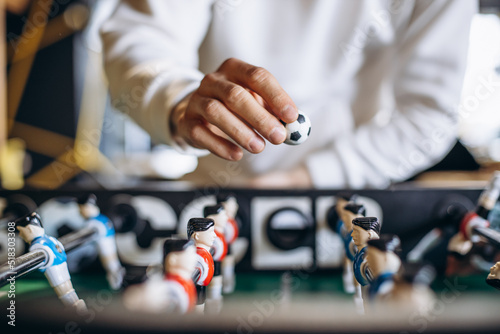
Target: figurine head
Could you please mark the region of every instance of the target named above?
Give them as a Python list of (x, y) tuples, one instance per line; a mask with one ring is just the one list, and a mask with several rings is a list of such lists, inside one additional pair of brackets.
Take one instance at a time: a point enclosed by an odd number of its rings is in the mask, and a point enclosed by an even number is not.
[(491, 286), (496, 288), (500, 290), (500, 262), (498, 262), (490, 268), (490, 272), (486, 278), (486, 282)]
[(500, 262), (497, 262), (490, 268), (490, 272), (488, 276), (489, 277), (493, 278), (500, 279)]
[(20, 237), (27, 243), (31, 243), (32, 240), (45, 234), (45, 232), (41, 220), (40, 216), (35, 212), (30, 214), (16, 220), (15, 223), (17, 229), (18, 229)]
[(214, 220), (215, 225), (215, 229), (221, 232), (222, 233), (224, 233), (227, 223), (228, 217), (226, 212), (222, 204), (215, 204), (217, 205), (210, 206), (206, 206), (204, 209), (204, 214), (205, 218), (209, 218)]
[(356, 204), (353, 202), (349, 202), (343, 207), (341, 218), (348, 231), (350, 231), (353, 229), (352, 224), (352, 220), (359, 217), (363, 217), (366, 216), (366, 210), (364, 206), (360, 204)]
[(217, 203), (222, 204), (227, 213), (228, 217), (235, 218), (238, 210), (239, 208), (235, 195), (230, 193), (219, 193), (216, 198), (217, 202)]
[(345, 206), (348, 202), (355, 202), (357, 198), (357, 195), (347, 192), (341, 192), (336, 195), (336, 205), (335, 205), (337, 213), (340, 215), (341, 212)]
[(499, 290), (500, 290), (500, 262), (497, 262), (491, 267), (490, 272), (486, 278), (486, 283)]
[(194, 240), (197, 246), (201, 246), (207, 248), (212, 247), (216, 237), (216, 235), (214, 231), (215, 225), (214, 221), (212, 219), (204, 218), (191, 218), (188, 223), (187, 228), (187, 234), (189, 238)]
[(375, 240), (379, 238), (381, 227), (379, 220), (375, 217), (359, 217), (352, 220), (352, 231), (351, 235), (354, 242), (356, 246), (360, 249), (364, 247), (369, 240)]
[(367, 241), (367, 246), (366, 261), (374, 277), (377, 277), (384, 273), (396, 273), (399, 269), (401, 265), (401, 261), (399, 257), (396, 253), (400, 253), (400, 239), (395, 235), (381, 235), (380, 239)]
[(164, 244), (164, 270), (166, 274), (178, 275), (186, 278), (190, 278), (195, 268), (196, 262), (196, 249), (194, 241), (190, 239), (167, 239)]
[(83, 218), (88, 219), (93, 218), (99, 215), (100, 211), (99, 207), (97, 205), (97, 199), (95, 195), (93, 194), (88, 194), (78, 198), (77, 203), (78, 204), (80, 213)]

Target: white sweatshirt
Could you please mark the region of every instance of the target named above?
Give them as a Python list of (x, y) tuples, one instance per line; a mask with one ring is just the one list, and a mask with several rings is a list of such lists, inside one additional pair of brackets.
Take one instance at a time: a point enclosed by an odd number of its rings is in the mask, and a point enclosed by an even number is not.
[(449, 150), (456, 137), (457, 110), (465, 66), (470, 22), (477, 5), (476, 1), (466, 0), (393, 0), (147, 0), (122, 1), (101, 29), (104, 46), (105, 63), (113, 104), (129, 115), (158, 142), (173, 145), (168, 126), (169, 112), (182, 98), (197, 88), (204, 74), (215, 71), (226, 58), (234, 57), (269, 70), (278, 80), (300, 109), (310, 116), (312, 123), (311, 137), (301, 146), (269, 145), (258, 155), (246, 153), (240, 163), (225, 161), (212, 155), (202, 158), (195, 175), (207, 185), (236, 186), (257, 175), (271, 171), (286, 170), (302, 165), (308, 168), (314, 184), (317, 188), (338, 188), (387, 187), (391, 182), (403, 180), (439, 161)]

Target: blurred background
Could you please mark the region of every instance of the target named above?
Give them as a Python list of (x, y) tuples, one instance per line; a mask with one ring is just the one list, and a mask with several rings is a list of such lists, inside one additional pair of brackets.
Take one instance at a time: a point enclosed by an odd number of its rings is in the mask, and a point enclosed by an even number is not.
[[(196, 168), (196, 159), (180, 155), (166, 146), (152, 144), (149, 136), (123, 114), (115, 110), (107, 92), (107, 86), (102, 67), (101, 45), (98, 33), (99, 25), (113, 10), (116, 0), (86, 1), (64, 0), (0, 0), (2, 22), (0, 29), (5, 37), (0, 48), (0, 61), (4, 64), (0, 70), (0, 135), (0, 172), (3, 189), (31, 188), (56, 189), (72, 181), (87, 186), (118, 184), (147, 179), (174, 179)], [(462, 180), (484, 180), (490, 177), (488, 172), (500, 167), (500, 0), (479, 1), (480, 9), (472, 24), (468, 65), (459, 111), (460, 117), (460, 139), (445, 160), (413, 179), (430, 183)], [(477, 94), (478, 90), (487, 94)]]

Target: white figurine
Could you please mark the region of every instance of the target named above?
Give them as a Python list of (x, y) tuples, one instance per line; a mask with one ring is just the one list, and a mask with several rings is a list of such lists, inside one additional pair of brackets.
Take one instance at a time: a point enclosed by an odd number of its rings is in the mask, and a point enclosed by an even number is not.
[(223, 206), (227, 214), (228, 218), (225, 231), (225, 235), (228, 246), (228, 251), (222, 263), (223, 289), (223, 293), (231, 293), (234, 291), (236, 283), (235, 272), (235, 257), (231, 250), (231, 246), (238, 237), (239, 235), (239, 228), (236, 219), (236, 217), (239, 207), (235, 196), (231, 194), (219, 194), (217, 197), (217, 202)]
[(373, 279), (370, 284), (368, 292), (369, 299), (373, 301), (377, 298), (384, 298), (384, 296), (392, 292), (394, 285), (394, 275), (400, 268), (401, 264), (401, 260), (396, 253), (400, 251), (400, 239), (395, 235), (381, 235), (379, 239), (371, 240), (367, 242), (366, 261), (368, 267), (373, 277)]
[[(344, 260), (343, 283), (344, 291), (350, 294), (355, 293), (355, 285), (352, 278), (353, 277), (352, 262), (354, 259), (355, 252), (354, 247), (351, 247), (352, 241), (351, 233), (352, 231), (352, 222), (348, 220), (350, 219), (345, 217), (344, 211), (345, 206), (351, 201), (354, 203), (356, 196), (349, 193), (342, 193), (336, 195), (337, 200), (334, 208), (336, 215), (330, 219), (335, 219), (338, 221), (334, 222), (336, 228), (335, 229), (336, 233), (341, 237), (344, 244), (345, 255)], [(349, 222), (344, 223), (345, 219)]]
[[(352, 220), (364, 217), (366, 213), (364, 206), (349, 202), (343, 209), (341, 212), (341, 218), (343, 228), (340, 232), (343, 238), (346, 257), (345, 258), (345, 267), (344, 276), (348, 273), (350, 276), (348, 281), (352, 286), (354, 294), (353, 299), (358, 313), (362, 314), (364, 313), (364, 309), (361, 285), (358, 282), (354, 274), (353, 267), (354, 262), (357, 252), (357, 248), (353, 240), (351, 235), (353, 228)], [(345, 276), (344, 279), (344, 291), (345, 289), (346, 285)]]
[(357, 250), (353, 263), (353, 269), (354, 275), (359, 284), (363, 286), (368, 285), (372, 278), (366, 262), (367, 241), (379, 239), (381, 229), (381, 225), (379, 221), (376, 217), (361, 217), (353, 219), (352, 223), (353, 227), (352, 236), (353, 241), (356, 246)]
[(221, 312), (223, 299), (222, 296), (222, 292), (223, 282), (222, 278), (221, 265), (225, 258), (227, 253), (227, 242), (225, 236), (225, 231), (228, 219), (227, 213), (221, 203), (213, 206), (208, 206), (204, 208), (204, 216), (215, 221), (215, 232), (216, 236), (213, 247), (214, 271), (214, 275), (210, 283), (207, 288), (206, 311), (211, 314), (217, 314)]
[(197, 256), (197, 263), (196, 268), (199, 272), (199, 275), (195, 282), (198, 296), (197, 301), (197, 310), (200, 314), (204, 311), (204, 307), (206, 296), (206, 288), (210, 283), (214, 274), (214, 261), (210, 251), (213, 246), (216, 236), (214, 229), (215, 225), (213, 219), (201, 218), (191, 218), (188, 223), (187, 228), (187, 232), (188, 238), (194, 240), (196, 246)]
[(195, 309), (197, 298), (197, 294), (195, 284), (192, 277), (197, 261), (195, 244), (193, 240), (181, 239), (166, 239), (164, 246), (164, 276), (159, 276), (153, 277), (141, 284), (131, 286), (123, 293), (123, 303), (127, 309), (134, 311), (153, 313), (172, 313), (185, 314), (191, 312)]
[(399, 272), (395, 275), (393, 288), (391, 292), (385, 295), (385, 298), (381, 296), (378, 300), (385, 305), (400, 313), (403, 312), (407, 314), (417, 314), (423, 317), (428, 315), (432, 311), (436, 297), (430, 286), (436, 275), (435, 269), (430, 264), (415, 263), (403, 263)]
[(78, 201), (79, 210), (82, 217), (86, 220), (88, 225), (97, 229), (98, 233), (98, 237), (97, 242), (100, 260), (102, 265), (107, 273), (106, 277), (111, 288), (115, 290), (119, 289), (121, 287), (125, 273), (125, 270), (122, 266), (118, 257), (115, 236), (115, 230), (113, 225), (109, 218), (99, 212), (100, 210), (96, 202), (96, 196), (92, 194), (81, 197)]
[(20, 236), (26, 243), (30, 244), (30, 251), (41, 249), (47, 254), (48, 259), (40, 269), (44, 274), (50, 285), (54, 290), (59, 298), (65, 306), (73, 307), (80, 314), (87, 312), (86, 303), (78, 297), (73, 287), (67, 265), (67, 257), (63, 246), (56, 238), (46, 235), (40, 217), (37, 213), (33, 213), (16, 221), (16, 225)]

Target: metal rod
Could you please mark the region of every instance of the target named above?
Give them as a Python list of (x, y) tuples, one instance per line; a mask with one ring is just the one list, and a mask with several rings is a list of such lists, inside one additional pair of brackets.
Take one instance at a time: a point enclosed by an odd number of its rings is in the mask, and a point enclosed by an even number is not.
[(48, 256), (46, 252), (42, 250), (34, 250), (36, 251), (29, 252), (19, 257), (15, 258), (15, 262), (13, 266), (10, 266), (8, 262), (0, 266), (0, 287), (6, 285), (11, 281), (20, 277), (42, 266), (48, 260)]
[(192, 275), (192, 278), (195, 283), (197, 282), (201, 274), (200, 270), (197, 268), (196, 268)]
[(87, 227), (82, 229), (65, 235), (59, 238), (59, 240), (63, 245), (67, 253), (80, 246), (97, 238), (98, 232), (95, 228)]
[(406, 258), (408, 262), (418, 262), (422, 260), (424, 256), (428, 251), (434, 247), (441, 241), (443, 233), (442, 229), (438, 228), (434, 228), (426, 234), (408, 254)]
[[(0, 266), (0, 287), (1, 287), (9, 283), (8, 279), (18, 278), (40, 267), (48, 260), (48, 256), (44, 250), (36, 250), (15, 258), (15, 264), (11, 267), (8, 262)], [(86, 243), (94, 240), (98, 236), (98, 231), (94, 228), (89, 227), (70, 233), (58, 239), (63, 245), (67, 253), (77, 248)]]
[(500, 232), (497, 231), (490, 228), (482, 227), (474, 227), (473, 229), (473, 233), (479, 235), (484, 238), (491, 244), (496, 247), (500, 249)]

